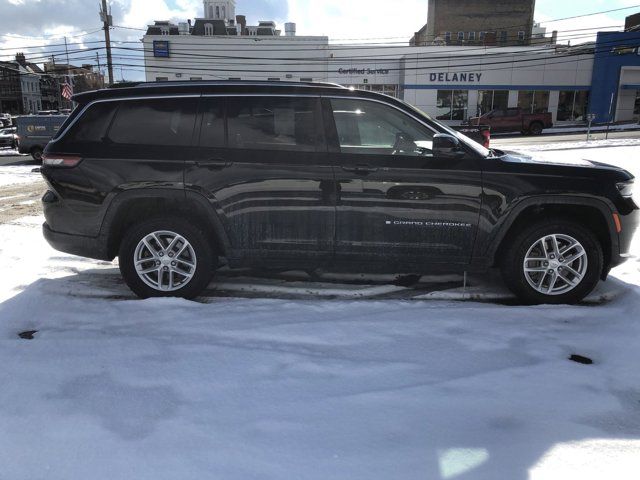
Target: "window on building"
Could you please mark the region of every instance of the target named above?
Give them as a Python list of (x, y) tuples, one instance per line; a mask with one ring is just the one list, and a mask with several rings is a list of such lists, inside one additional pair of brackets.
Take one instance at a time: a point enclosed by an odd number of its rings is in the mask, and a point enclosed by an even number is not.
[(519, 31), (518, 34), (518, 40), (520, 41), (524, 41), (525, 39), (525, 32), (523, 31)]
[(480, 41), (484, 41), (486, 32), (482, 31), (480, 32), (479, 33), (479, 39)]
[(306, 78), (300, 78), (300, 81), (303, 82), (313, 82), (313, 78), (308, 77)]
[(268, 77), (267, 80), (270, 81), (280, 81), (280, 78), (278, 77)]
[(634, 115), (640, 115), (640, 90), (636, 90), (636, 96), (634, 104)]
[(548, 111), (549, 103), (549, 91), (518, 91), (518, 107), (526, 112), (533, 113), (543, 113)]
[(229, 147), (241, 149), (257, 149), (303, 151), (315, 151), (318, 147), (318, 131), (316, 121), (318, 113), (318, 100), (313, 98), (269, 97), (243, 97), (227, 99), (227, 122)]
[(469, 32), (468, 35), (468, 40), (471, 41), (475, 41), (476, 37), (476, 32)]
[(221, 8), (222, 16), (221, 18), (225, 19), (226, 17), (226, 11), (225, 6), (222, 6)]
[(331, 103), (339, 141), (342, 153), (363, 154), (374, 154), (424, 156), (431, 153), (433, 132), (406, 115), (385, 105), (360, 99), (331, 99)]
[(118, 144), (140, 145), (183, 146), (190, 145), (193, 133), (197, 108), (197, 100), (189, 98), (180, 98), (178, 99), (164, 99), (123, 101), (120, 105), (108, 134), (108, 139), (112, 142)]
[(375, 85), (369, 84), (353, 84), (344, 86), (351, 88), (368, 91), (374, 91), (382, 93), (396, 98), (400, 98), (400, 87), (396, 84), (379, 84)]
[(477, 115), (479, 116), (487, 113), (493, 110), (506, 110), (508, 106), (508, 90), (479, 90), (478, 92)]
[(215, 17), (216, 19), (220, 19), (220, 8), (221, 7), (217, 6), (215, 8)]
[(170, 32), (168, 27), (161, 27), (161, 35), (166, 36), (167, 34), (168, 36)]
[(241, 77), (229, 77), (228, 79), (232, 81), (240, 81), (241, 79)]
[(502, 43), (506, 43), (508, 38), (508, 32), (506, 31), (501, 31), (500, 34), (500, 42)]
[(193, 81), (197, 81), (202, 80), (202, 77), (190, 77), (190, 80)]
[(437, 103), (436, 107), (437, 115), (437, 119), (442, 120), (452, 120), (461, 121), (468, 118), (468, 90), (438, 90), (437, 95)]
[(200, 136), (200, 145), (204, 147), (215, 148), (224, 148), (226, 143), (225, 136), (225, 131), (224, 110), (223, 101), (217, 98), (204, 98), (201, 103), (200, 109), (202, 112), (202, 122)]
[(458, 41), (464, 41), (465, 36), (464, 32), (458, 32), (457, 37)]
[(208, 23), (204, 25), (204, 32), (205, 36), (213, 36), (214, 32), (214, 28), (212, 24)]
[(557, 118), (558, 121), (586, 121), (585, 114), (587, 113), (588, 97), (588, 91), (560, 91), (558, 103)]
[(168, 81), (168, 77), (166, 77), (158, 76), (160, 77), (156, 77), (156, 81), (160, 82), (163, 81)]
[(451, 40), (451, 32), (445, 32), (445, 42), (449, 43)]

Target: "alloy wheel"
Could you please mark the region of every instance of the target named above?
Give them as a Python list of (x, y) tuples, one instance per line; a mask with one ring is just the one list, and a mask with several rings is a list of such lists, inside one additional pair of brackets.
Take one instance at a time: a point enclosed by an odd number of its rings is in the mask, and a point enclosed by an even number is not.
[(164, 292), (175, 291), (183, 287), (191, 281), (195, 274), (197, 263), (195, 252), (192, 246), (183, 236), (171, 231), (156, 231), (146, 235), (137, 245), (134, 254), (134, 264), (136, 272), (142, 281), (153, 289)]
[(524, 276), (531, 287), (545, 295), (560, 295), (568, 292), (577, 287), (586, 275), (588, 264), (586, 251), (579, 241), (569, 235), (561, 234), (550, 234), (538, 239), (528, 250), (524, 258), (523, 265)]

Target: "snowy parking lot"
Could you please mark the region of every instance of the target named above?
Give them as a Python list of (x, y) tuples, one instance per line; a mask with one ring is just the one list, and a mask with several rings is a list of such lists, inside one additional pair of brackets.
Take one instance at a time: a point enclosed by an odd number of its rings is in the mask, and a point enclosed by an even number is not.
[[(39, 230), (43, 220), (37, 210), (9, 216), (0, 224), (0, 479), (637, 479), (640, 471), (640, 262), (635, 258), (615, 270), (581, 306), (518, 306), (496, 277), (471, 277), (465, 289), (460, 276), (424, 277), (416, 282), (396, 281), (393, 277), (326, 275), (311, 279), (299, 271), (258, 277), (253, 272), (222, 272), (197, 302), (177, 299), (136, 300), (121, 280), (117, 266), (55, 252), (46, 244)], [(640, 147), (628, 141), (535, 147), (535, 155), (551, 161), (558, 158), (609, 161), (640, 175)], [(30, 173), (31, 166), (0, 166), (0, 210), (31, 200), (42, 189), (39, 175)], [(572, 354), (592, 359), (592, 365), (568, 360)], [(636, 238), (633, 252), (640, 255), (640, 238)], [(31, 192), (27, 200), (10, 197)]]

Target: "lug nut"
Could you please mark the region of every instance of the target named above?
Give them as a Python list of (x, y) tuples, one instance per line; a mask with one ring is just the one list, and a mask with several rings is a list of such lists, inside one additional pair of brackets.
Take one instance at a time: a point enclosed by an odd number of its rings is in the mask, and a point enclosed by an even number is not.
[(160, 266), (161, 264), (161, 262), (160, 261), (156, 261), (156, 266)]
[(162, 257), (164, 256), (164, 253), (163, 252), (159, 252), (159, 256)]
[(173, 253), (169, 253), (168, 255), (169, 257), (173, 257), (175, 255)]
[(545, 266), (545, 267), (549, 265), (549, 263), (550, 262), (547, 261), (543, 262), (543, 266)]
[(165, 266), (164, 268), (163, 266), (163, 271), (165, 271), (165, 272), (169, 270), (167, 266)]
[(175, 267), (177, 264), (175, 261), (172, 261), (171, 264), (171, 266)]
[(554, 254), (550, 254), (550, 256), (549, 256), (552, 260), (553, 258), (554, 260), (555, 256)]
[(549, 269), (548, 272), (550, 274), (554, 273), (553, 272), (553, 269)]

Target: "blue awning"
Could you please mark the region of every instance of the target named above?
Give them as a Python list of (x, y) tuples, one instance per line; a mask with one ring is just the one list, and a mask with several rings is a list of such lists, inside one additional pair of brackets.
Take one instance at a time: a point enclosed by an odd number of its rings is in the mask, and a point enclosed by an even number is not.
[(640, 84), (622, 84), (621, 88), (627, 90), (640, 90)]

